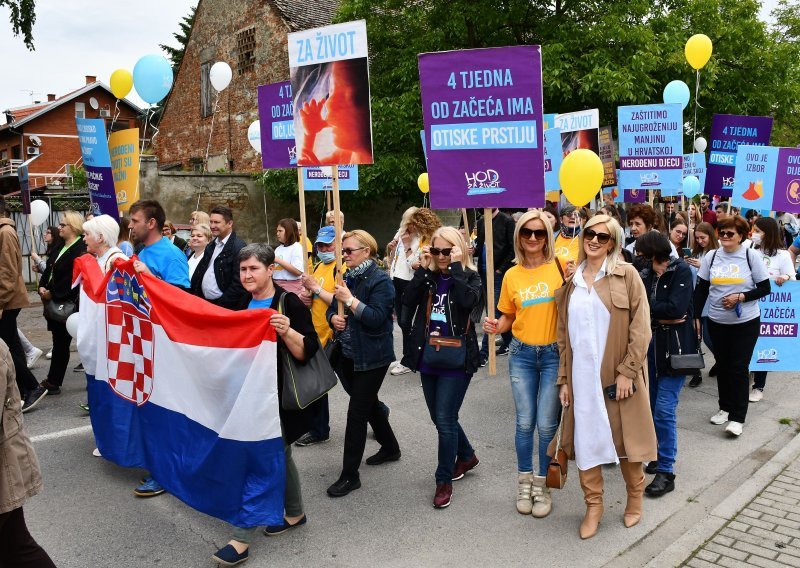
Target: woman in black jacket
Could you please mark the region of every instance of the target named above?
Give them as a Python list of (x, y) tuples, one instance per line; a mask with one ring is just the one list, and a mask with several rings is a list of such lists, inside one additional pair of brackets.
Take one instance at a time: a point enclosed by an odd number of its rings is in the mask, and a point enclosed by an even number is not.
[[(241, 249), (238, 254), (241, 283), (247, 293), (237, 306), (237, 310), (269, 308), (278, 312), (271, 315), (270, 322), (278, 335), (278, 351), (287, 350), (296, 361), (303, 362), (313, 357), (319, 347), (319, 340), (311, 318), (310, 312), (296, 295), (277, 286), (272, 279), (275, 255), (272, 247), (261, 243), (254, 243)], [(285, 456), (286, 480), (284, 505), (285, 513), (283, 524), (265, 527), (264, 532), (267, 536), (277, 535), (307, 523), (304, 512), (299, 475), (292, 456), (292, 444), (310, 429), (318, 402), (302, 410), (290, 411), (280, 407), (279, 411)], [(212, 556), (214, 561), (227, 565), (233, 565), (245, 561), (249, 555), (249, 545), (257, 527), (236, 527), (231, 541)], [(283, 384), (282, 366), (278, 364), (277, 369), (278, 401), (282, 398)]]
[[(423, 391), (430, 415), (438, 431), (438, 466), (435, 473), (436, 487), (433, 503), (435, 508), (444, 508), (450, 504), (453, 480), (461, 479), (465, 473), (478, 465), (479, 461), (458, 420), (458, 414), (472, 376), (479, 366), (478, 344), (473, 319), (480, 318), (481, 298), (481, 281), (470, 258), (465, 256), (466, 244), (460, 232), (452, 227), (442, 227), (433, 234), (431, 245), (422, 248), (419, 267), (405, 290), (402, 301), (405, 308), (401, 311), (413, 319), (400, 327), (409, 330), (402, 365), (421, 373)], [(431, 347), (425, 347), (429, 337), (457, 337), (465, 347), (463, 358), (443, 365), (429, 358)], [(475, 318), (470, 317), (476, 311)]]
[(697, 349), (697, 340), (693, 328), (693, 280), (691, 268), (683, 260), (670, 258), (671, 248), (667, 236), (655, 231), (649, 231), (636, 240), (635, 252), (644, 260), (644, 268), (640, 271), (648, 296), (651, 316), (652, 336), (648, 352), (651, 408), (658, 442), (658, 460), (648, 464), (645, 471), (656, 476), (644, 491), (649, 497), (658, 497), (675, 489), (673, 468), (677, 453), (677, 429), (676, 414), (680, 391), (686, 377), (671, 368), (670, 359), (672, 355), (694, 353)]
[[(40, 281), (39, 293), (44, 303), (51, 302), (56, 305), (68, 307), (73, 303), (76, 311), (79, 297), (79, 287), (73, 288), (73, 262), (88, 251), (82, 238), (84, 217), (74, 211), (65, 211), (59, 224), (59, 235), (63, 240), (65, 245), (59, 250), (54, 250), (48, 259), (47, 265)], [(41, 382), (34, 400), (45, 394), (58, 395), (69, 363), (71, 338), (66, 327), (66, 322), (48, 318), (45, 310), (48, 330), (52, 333), (53, 347), (50, 368), (46, 380)]]

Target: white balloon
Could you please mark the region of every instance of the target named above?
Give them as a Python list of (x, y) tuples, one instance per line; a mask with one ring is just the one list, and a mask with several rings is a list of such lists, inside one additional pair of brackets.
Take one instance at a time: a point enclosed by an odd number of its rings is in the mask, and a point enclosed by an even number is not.
[(66, 323), (66, 328), (71, 337), (77, 338), (78, 332), (79, 319), (79, 315), (77, 312), (72, 314), (67, 318)]
[(224, 62), (217, 62), (210, 68), (210, 80), (215, 90), (221, 92), (230, 84), (232, 77), (232, 71), (230, 66)]
[(702, 137), (699, 137), (695, 140), (694, 145), (697, 152), (703, 152), (705, 151), (707, 147), (707, 143), (706, 139)]
[(253, 149), (260, 154), (262, 150), (261, 143), (260, 120), (255, 120), (249, 127), (247, 133), (249, 142)]
[(46, 222), (50, 213), (49, 205), (44, 200), (35, 200), (31, 202), (31, 209), (30, 220), (33, 225), (40, 225)]

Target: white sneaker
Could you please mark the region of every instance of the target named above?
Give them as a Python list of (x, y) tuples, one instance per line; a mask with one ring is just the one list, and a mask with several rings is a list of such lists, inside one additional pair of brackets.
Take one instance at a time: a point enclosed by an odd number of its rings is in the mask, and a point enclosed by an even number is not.
[(752, 388), (749, 397), (749, 402), (751, 402), (755, 403), (761, 401), (763, 398), (763, 392), (762, 390), (757, 388)]
[(43, 350), (34, 347), (32, 351), (28, 354), (26, 354), (26, 360), (27, 368), (29, 369), (33, 368), (35, 364), (38, 360), (43, 354)]
[(413, 372), (411, 370), (411, 369), (399, 363), (390, 371), (390, 375), (396, 376), (405, 374)]
[(733, 436), (737, 436), (737, 437), (741, 435), (743, 431), (743, 424), (735, 421), (730, 421), (727, 426), (725, 430), (727, 433)]
[(92, 453), (93, 456), (96, 457), (102, 457), (100, 452), (98, 448), (95, 448)]
[(48, 360), (52, 359), (52, 349), (48, 351), (48, 352), (45, 356)]
[(717, 425), (721, 425), (728, 421), (729, 413), (721, 410), (709, 419), (711, 423)]

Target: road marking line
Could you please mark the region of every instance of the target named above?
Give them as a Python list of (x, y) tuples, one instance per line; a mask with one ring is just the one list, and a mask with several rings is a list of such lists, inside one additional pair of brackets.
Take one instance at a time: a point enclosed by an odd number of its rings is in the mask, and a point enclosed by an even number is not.
[(91, 424), (66, 430), (35, 436), (31, 438), (31, 442), (39, 442), (82, 434), (92, 430)]

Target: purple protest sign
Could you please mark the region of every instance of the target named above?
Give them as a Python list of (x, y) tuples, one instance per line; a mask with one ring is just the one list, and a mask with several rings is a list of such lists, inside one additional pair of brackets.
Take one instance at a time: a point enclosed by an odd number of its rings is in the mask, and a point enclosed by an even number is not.
[(773, 119), (769, 117), (714, 114), (712, 120), (711, 139), (705, 186), (705, 193), (725, 197), (731, 196), (733, 192), (736, 154), (738, 145), (763, 146), (769, 145)]
[(433, 208), (540, 207), (544, 205), (544, 151), (543, 136), (541, 46), (514, 46), (506, 47), (419, 54), (420, 82), (427, 149), (431, 204)]
[(106, 214), (119, 221), (119, 215), (118, 204), (105, 128), (105, 121), (101, 119), (92, 119), (76, 118), (76, 123), (79, 141), (93, 213), (97, 215)]
[(626, 203), (644, 203), (646, 200), (647, 194), (646, 190), (642, 189), (625, 189), (624, 194), (623, 201)]
[(290, 81), (285, 81), (271, 84), (263, 85), (257, 87), (263, 168), (268, 169), (293, 168), (297, 166), (295, 135), (293, 114), (292, 90)]
[(775, 184), (772, 210), (794, 213), (800, 213), (800, 149), (792, 148), (779, 148), (775, 179)]

